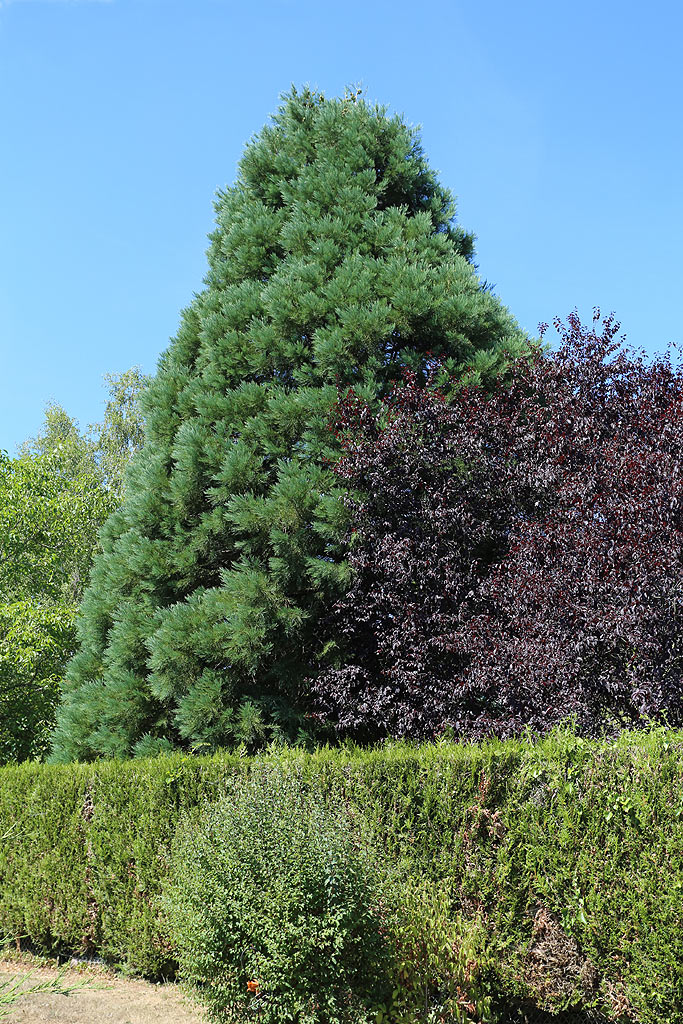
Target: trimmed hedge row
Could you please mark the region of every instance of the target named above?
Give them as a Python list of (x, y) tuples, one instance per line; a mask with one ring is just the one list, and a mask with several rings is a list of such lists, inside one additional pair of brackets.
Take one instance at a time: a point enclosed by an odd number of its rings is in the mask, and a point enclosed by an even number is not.
[(660, 730), (647, 734), (624, 734), (616, 743), (590, 742), (560, 733), (538, 743), (512, 741), (482, 745), (392, 745), (373, 750), (325, 749), (309, 755), (293, 750), (256, 758), (223, 755), (201, 758), (174, 755), (145, 760), (54, 767), (29, 763), (0, 769), (0, 930), (48, 951), (88, 951), (151, 976), (172, 974), (175, 964), (173, 941), (158, 898), (168, 875), (170, 845), (181, 813), (195, 814), (202, 803), (223, 793), (230, 778), (265, 763), (313, 781), (333, 803), (343, 803), (369, 820), (391, 860), (449, 890), (455, 912), (473, 920), (486, 936), (485, 960), (495, 962), (496, 986), (511, 998), (556, 1011), (568, 1007), (598, 1010), (610, 1019), (683, 1023), (683, 734)]

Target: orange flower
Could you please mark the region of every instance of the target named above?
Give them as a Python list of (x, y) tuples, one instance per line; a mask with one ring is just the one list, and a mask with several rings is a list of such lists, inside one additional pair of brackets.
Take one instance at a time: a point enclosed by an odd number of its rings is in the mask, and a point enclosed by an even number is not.
[(247, 981), (247, 988), (249, 993), (257, 994), (259, 989), (259, 985), (258, 981), (254, 980)]

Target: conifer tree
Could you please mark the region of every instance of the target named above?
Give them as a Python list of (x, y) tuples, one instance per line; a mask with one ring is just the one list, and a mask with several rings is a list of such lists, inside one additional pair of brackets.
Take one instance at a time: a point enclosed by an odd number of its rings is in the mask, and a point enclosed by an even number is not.
[(350, 385), (369, 401), (385, 392), (407, 366), (419, 372), (438, 354), (452, 373), (467, 371), (474, 380), (495, 373), (506, 352), (518, 352), (526, 340), (510, 315), (475, 273), (472, 237), (454, 224), (454, 202), (427, 164), (416, 131), (354, 93), (329, 101), (321, 93), (291, 90), (268, 126), (246, 146), (235, 185), (218, 194), (204, 290), (190, 304), (145, 396), (146, 443), (129, 471), (123, 507), (109, 519), (82, 609), (79, 652), (70, 665), (54, 743), (54, 760), (142, 755), (177, 746), (198, 750), (297, 734), (308, 702), (304, 681), (329, 640), (317, 628), (322, 613), (350, 583), (341, 542), (345, 514), (340, 485), (329, 467), (336, 450), (328, 419), (340, 386)]

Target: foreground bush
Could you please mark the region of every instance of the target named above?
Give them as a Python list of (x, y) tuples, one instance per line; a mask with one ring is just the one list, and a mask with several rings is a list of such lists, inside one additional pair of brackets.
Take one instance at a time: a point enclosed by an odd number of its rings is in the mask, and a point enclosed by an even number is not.
[(268, 765), (230, 787), (229, 794), (197, 815), (189, 814), (179, 831), (173, 855), (173, 883), (164, 901), (179, 954), (181, 977), (192, 985), (213, 1021), (238, 1022), (256, 1017), (263, 1024), (275, 1024), (295, 1020), (307, 1024), (360, 1024), (364, 1021), (438, 1019), (471, 1021), (484, 1015), (491, 1020), (491, 1000), (481, 958), (484, 945), (480, 926), (451, 919), (451, 902), (444, 888), (391, 867), (380, 854), (381, 841), (374, 846), (362, 812), (325, 804), (316, 784)]
[[(148, 974), (169, 975), (176, 967), (178, 951), (161, 898), (162, 884), (169, 877), (173, 839), (179, 818), (228, 793), (236, 781), (265, 766), (284, 782), (291, 775), (319, 790), (333, 814), (360, 815), (379, 843), (376, 853), (410, 882), (404, 904), (418, 907), (399, 933), (406, 939), (407, 980), (400, 998), (429, 982), (435, 957), (441, 977), (427, 992), (429, 1006), (458, 997), (459, 971), (465, 968), (479, 1007), (493, 995), (488, 1021), (508, 1024), (499, 1006), (590, 1009), (644, 1024), (683, 1024), (683, 919), (683, 733), (623, 734), (615, 744), (555, 735), (538, 744), (515, 741), (467, 746), (447, 743), (416, 748), (400, 744), (377, 750), (324, 750), (309, 756), (292, 751), (263, 758), (169, 756), (145, 761), (66, 766), (10, 765), (0, 772), (0, 926), (46, 950), (89, 950)], [(419, 884), (434, 896), (434, 913), (420, 914)]]
[(178, 946), (182, 976), (194, 986), (214, 1021), (240, 1021), (252, 1014), (263, 1024), (278, 1024), (289, 1021), (338, 1023), (374, 1020), (373, 1009), (390, 998), (391, 952), (383, 925), (382, 884), (370, 852), (355, 833), (353, 822), (348, 812), (327, 810), (320, 796), (302, 785), (299, 779), (270, 768), (256, 772), (206, 812), (198, 825), (192, 818), (182, 827), (174, 858), (175, 881), (166, 903)]
[(562, 346), (549, 357), (539, 352), (514, 362), (506, 385), (489, 394), (473, 384), (447, 395), (411, 374), (378, 411), (350, 392), (340, 404), (338, 426), (345, 439), (344, 455), (334, 471), (347, 488), (366, 496), (353, 502), (349, 536), (353, 582), (324, 627), (338, 642), (315, 685), (320, 713), (343, 734), (371, 740), (379, 736), (432, 738), (447, 730), (466, 739), (519, 734), (526, 726), (541, 733), (572, 717), (584, 735), (659, 722), (678, 727), (683, 721), (683, 591), (681, 587), (681, 551), (683, 544), (683, 367), (660, 357), (647, 364), (639, 355), (620, 348), (614, 318), (595, 323), (585, 328), (574, 314), (561, 324)]

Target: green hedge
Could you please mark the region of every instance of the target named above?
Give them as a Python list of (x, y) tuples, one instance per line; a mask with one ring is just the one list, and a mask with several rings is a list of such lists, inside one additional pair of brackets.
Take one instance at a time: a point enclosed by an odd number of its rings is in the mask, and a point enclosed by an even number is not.
[(394, 745), (370, 751), (344, 749), (305, 754), (292, 750), (255, 759), (224, 755), (205, 758), (170, 756), (147, 760), (66, 766), (22, 765), (0, 769), (0, 930), (47, 950), (90, 951), (149, 975), (171, 974), (174, 966), (174, 949), (158, 898), (169, 869), (169, 847), (180, 814), (223, 792), (227, 778), (264, 762), (314, 780), (333, 803), (341, 801), (369, 818), (390, 857), (412, 871), (450, 889), (455, 911), (483, 925), (501, 993), (548, 1008), (595, 1007), (608, 1016), (647, 1022), (683, 1022), (683, 734), (659, 731), (644, 735), (625, 734), (615, 743), (595, 743), (560, 734), (536, 744), (513, 742), (476, 746), (448, 744), (417, 747)]

